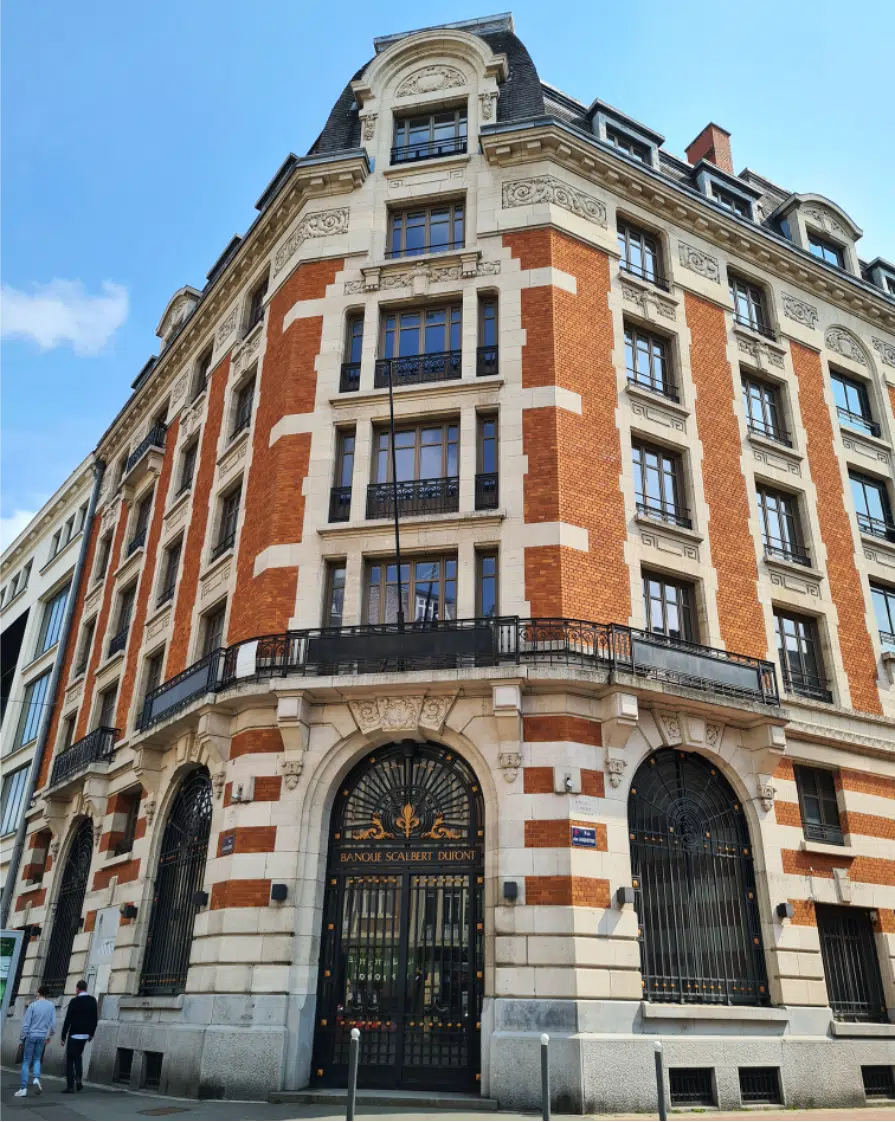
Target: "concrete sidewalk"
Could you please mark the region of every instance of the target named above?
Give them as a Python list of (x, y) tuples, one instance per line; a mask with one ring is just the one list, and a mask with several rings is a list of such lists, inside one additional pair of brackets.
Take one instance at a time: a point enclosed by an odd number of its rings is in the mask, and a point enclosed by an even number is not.
[[(344, 1107), (325, 1104), (261, 1103), (226, 1101), (199, 1102), (192, 1099), (178, 1099), (147, 1093), (139, 1093), (87, 1084), (83, 1092), (73, 1095), (61, 1094), (65, 1082), (49, 1075), (43, 1080), (43, 1093), (37, 1096), (30, 1088), (27, 1100), (13, 1097), (19, 1086), (18, 1072), (4, 1067), (0, 1089), (3, 1118), (12, 1122), (47, 1120), (54, 1122), (143, 1122), (147, 1119), (162, 1118), (186, 1122), (273, 1122), (306, 1119), (335, 1120), (344, 1119)], [(727, 1113), (704, 1110), (692, 1113), (673, 1112), (673, 1119), (736, 1119), (742, 1120), (838, 1119), (845, 1120), (857, 1117), (862, 1121), (895, 1120), (895, 1104), (859, 1110), (798, 1111), (781, 1108), (776, 1110)], [(356, 1115), (358, 1119), (435, 1120), (500, 1120), (516, 1118), (531, 1119), (536, 1116), (474, 1110), (474, 1099), (468, 1109), (439, 1110), (428, 1106), (422, 1114), (419, 1109), (363, 1103), (363, 1093), (359, 1091)], [(595, 1119), (647, 1119), (655, 1115), (591, 1115)], [(581, 1116), (553, 1115), (558, 1121)]]

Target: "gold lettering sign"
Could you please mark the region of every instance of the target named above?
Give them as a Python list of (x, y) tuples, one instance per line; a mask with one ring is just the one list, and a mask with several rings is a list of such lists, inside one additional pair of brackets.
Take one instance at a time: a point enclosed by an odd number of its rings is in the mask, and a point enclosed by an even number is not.
[(476, 851), (472, 849), (443, 849), (438, 851), (422, 850), (395, 850), (353, 851), (343, 852), (340, 856), (341, 863), (377, 864), (386, 863), (453, 862), (469, 863), (476, 860)]

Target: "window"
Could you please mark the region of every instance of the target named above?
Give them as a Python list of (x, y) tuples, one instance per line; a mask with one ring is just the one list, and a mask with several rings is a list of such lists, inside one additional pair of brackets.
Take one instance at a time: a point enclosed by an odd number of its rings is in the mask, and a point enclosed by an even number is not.
[(791, 441), (788, 433), (781, 423), (782, 415), (779, 392), (776, 386), (750, 375), (742, 377), (742, 385), (747, 427), (751, 432), (791, 447)]
[(809, 232), (808, 237), (810, 253), (821, 260), (840, 268), (844, 268), (844, 254), (841, 248), (816, 234)]
[[(459, 426), (456, 421), (397, 430), (395, 434), (395, 468), (399, 482), (458, 476)], [(382, 483), (393, 480), (390, 433), (387, 428), (377, 431), (375, 438), (374, 482)]]
[(885, 1001), (872, 921), (866, 909), (818, 904), (815, 910), (824, 972), (830, 1006), (837, 1021), (860, 1022), (883, 1022), (887, 1021)]
[(849, 475), (859, 528), (862, 533), (895, 542), (895, 527), (893, 523), (891, 507), (886, 485), (883, 481), (851, 471)]
[(35, 654), (36, 658), (52, 648), (59, 640), (63, 623), (69, 590), (69, 586), (67, 585), (44, 605), (43, 615)]
[(729, 291), (734, 307), (734, 318), (737, 323), (765, 335), (773, 337), (773, 333), (770, 329), (765, 307), (765, 297), (761, 288), (739, 277), (729, 274)]
[(691, 585), (674, 581), (657, 574), (643, 573), (644, 612), (647, 630), (652, 633), (664, 635), (670, 638), (693, 641), (695, 634), (693, 616), (693, 594)]
[(647, 164), (651, 164), (651, 151), (650, 147), (618, 129), (611, 126), (606, 126), (606, 138), (609, 143), (622, 152)]
[(220, 523), (217, 542), (212, 552), (212, 561), (234, 546), (238, 519), (241, 494), (241, 483), (232, 489), (222, 498), (221, 503)]
[(802, 540), (798, 508), (798, 501), (796, 496), (760, 486), (757, 493), (765, 556), (780, 558), (807, 566), (811, 564)]
[(2, 806), (0, 806), (0, 835), (5, 835), (13, 832), (18, 826), (24, 806), (25, 798), (30, 770), (30, 763), (4, 776), (2, 791)]
[(841, 423), (849, 427), (876, 437), (880, 436), (880, 425), (873, 421), (868, 392), (864, 384), (835, 371), (832, 374), (832, 387), (838, 416)]
[(14, 746), (17, 748), (29, 743), (36, 739), (43, 714), (46, 695), (50, 677), (50, 670), (26, 685)]
[(625, 347), (627, 378), (629, 383), (662, 395), (677, 402), (678, 396), (671, 375), (666, 342), (663, 338), (626, 324), (625, 329)]
[(193, 400), (200, 396), (206, 389), (213, 356), (213, 344), (198, 358), (196, 365), (194, 379), (193, 396)]
[(681, 503), (682, 487), (680, 477), (680, 457), (662, 449), (636, 443), (633, 448), (633, 458), (636, 506), (639, 514), (688, 528), (692, 525), (687, 508)]
[(135, 520), (133, 534), (128, 544), (127, 552), (130, 556), (139, 548), (145, 547), (153, 499), (153, 490), (151, 490), (138, 502)]
[(477, 472), (475, 480), (475, 509), (494, 509), (498, 507), (499, 493), (498, 456), (498, 420), (497, 416), (479, 415), (477, 427)]
[(180, 536), (166, 548), (165, 552), (162, 582), (156, 606), (160, 606), (173, 598), (176, 585), (184, 537)]
[(234, 420), (231, 434), (231, 439), (250, 426), (256, 378), (252, 374), (237, 391), (234, 404)]
[(464, 248), (464, 220), (465, 208), (463, 202), (437, 204), (432, 207), (392, 212), (390, 216), (388, 245), (386, 256), (390, 258), (415, 256), (423, 254)]
[(201, 657), (205, 657), (222, 646), (226, 611), (226, 601), (223, 601), (203, 617), (203, 633)]
[[(456, 618), (457, 558), (435, 558), (401, 563), (400, 593), (406, 620), (411, 621), (451, 620)], [(375, 563), (368, 566), (365, 622), (369, 624), (392, 623), (397, 621), (398, 589), (397, 566), (393, 563)]]
[(482, 552), (477, 555), (477, 595), (476, 614), (478, 618), (490, 618), (498, 615), (498, 562), (496, 553)]
[(388, 387), (390, 379), (396, 385), (460, 378), (461, 374), (461, 338), (462, 314), (460, 306), (445, 306), (391, 313), (383, 317), (380, 341), (381, 359), (376, 362), (374, 384), (378, 388)]
[(110, 560), (112, 545), (112, 536), (111, 531), (100, 540), (97, 552), (97, 561), (95, 573), (95, 580), (99, 581), (103, 579), (107, 572)]
[(350, 520), (351, 495), (356, 443), (355, 430), (338, 430), (337, 435), (336, 469), (334, 484), (331, 492), (329, 521), (333, 522)]
[(76, 520), (75, 532), (80, 533), (85, 525), (88, 508), (88, 504), (84, 503), (79, 509)]
[(711, 182), (711, 196), (714, 201), (726, 209), (746, 219), (752, 219), (752, 207), (749, 201), (715, 183)]
[(794, 769), (804, 835), (808, 839), (833, 844), (843, 845), (843, 838), (833, 772), (822, 769), (798, 765)]
[(63, 547), (71, 541), (75, 533), (75, 520), (76, 516), (72, 515), (66, 522), (63, 529), (63, 534), (61, 543)]
[(671, 1106), (715, 1106), (715, 1100), (713, 1088), (712, 1068), (669, 1068), (669, 1083)]
[(92, 646), (96, 624), (96, 616), (94, 618), (86, 622), (83, 627), (75, 665), (75, 675), (78, 676), (86, 672)]
[(494, 298), (487, 298), (479, 300), (479, 336), (477, 354), (477, 376), (497, 375), (498, 371), (498, 301)]
[(74, 742), (75, 731), (77, 722), (77, 710), (64, 718), (59, 748), (60, 753), (71, 747)]
[(625, 222), (619, 222), (617, 233), (618, 245), (620, 252), (620, 267), (627, 272), (656, 284), (663, 288), (668, 288), (663, 274), (659, 240), (654, 236)]
[(345, 360), (342, 364), (340, 382), (340, 392), (358, 391), (360, 383), (360, 370), (362, 358), (364, 317), (360, 315), (354, 315), (349, 317), (347, 324), (345, 355)]
[(54, 558), (60, 552), (61, 544), (62, 530), (60, 529), (55, 532), (51, 538), (50, 559)]
[(144, 673), (144, 688), (143, 692), (144, 702), (147, 695), (151, 694), (161, 683), (162, 679), (164, 659), (164, 647), (154, 652), (146, 659)]
[(870, 588), (874, 611), (882, 645), (885, 650), (895, 651), (895, 588), (871, 583)]
[(177, 494), (181, 495), (191, 488), (194, 476), (199, 444), (198, 439), (194, 439), (185, 446), (182, 453), (180, 482)]
[(98, 713), (97, 728), (112, 728), (115, 716), (115, 709), (117, 697), (118, 683), (116, 682), (101, 693)]
[(137, 584), (134, 582), (122, 590), (119, 599), (118, 613), (116, 630), (119, 632), (126, 631), (130, 624), (136, 595)]
[(269, 279), (266, 275), (263, 280), (255, 286), (250, 295), (248, 306), (245, 332), (247, 333), (263, 320), (265, 309), (265, 299), (268, 288)]
[(437, 157), (465, 152), (467, 145), (467, 110), (463, 107), (427, 115), (395, 119), (394, 143), (391, 154), (392, 163), (397, 163)]
[(21, 580), (20, 591), (23, 591), (27, 588), (29, 581), (33, 563), (33, 559), (30, 559), (24, 566), (21, 572)]
[(826, 687), (826, 680), (821, 656), (816, 622), (812, 618), (799, 616), (776, 608), (774, 614), (776, 639), (784, 686), (787, 692), (819, 701), (832, 702), (832, 695)]
[(343, 619), (346, 572), (345, 563), (340, 561), (328, 564), (324, 621), (324, 627), (341, 628)]

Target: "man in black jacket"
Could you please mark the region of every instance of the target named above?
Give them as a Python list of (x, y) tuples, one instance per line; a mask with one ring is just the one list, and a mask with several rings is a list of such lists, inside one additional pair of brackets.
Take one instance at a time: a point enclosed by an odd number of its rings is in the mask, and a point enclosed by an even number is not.
[(76, 994), (68, 1006), (60, 1038), (61, 1045), (67, 1045), (66, 1056), (66, 1076), (67, 1086), (62, 1093), (70, 1093), (83, 1090), (83, 1072), (82, 1055), (87, 1042), (93, 1039), (98, 1021), (98, 1008), (96, 999), (87, 992), (87, 982), (81, 979), (76, 986)]

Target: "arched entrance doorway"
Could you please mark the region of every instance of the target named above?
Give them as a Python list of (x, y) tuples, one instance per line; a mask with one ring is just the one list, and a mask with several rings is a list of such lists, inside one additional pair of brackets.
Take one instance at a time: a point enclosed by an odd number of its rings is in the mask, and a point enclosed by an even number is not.
[(766, 1004), (768, 993), (750, 838), (743, 808), (728, 782), (713, 763), (698, 755), (665, 748), (647, 758), (635, 774), (629, 798), (629, 832), (636, 909), (638, 913), (644, 995), (647, 1000), (661, 1002), (739, 1004)]
[(77, 827), (67, 855), (60, 888), (56, 903), (53, 928), (48, 949), (42, 984), (48, 996), (57, 996), (64, 993), (68, 974), (74, 939), (81, 925), (83, 904), (93, 855), (94, 841), (93, 822), (85, 817)]
[(450, 749), (407, 741), (370, 752), (352, 771), (341, 786), (331, 816), (312, 1074), (315, 1082), (338, 1086), (346, 1081), (350, 1030), (356, 1026), (361, 1032), (359, 1083), (366, 1086), (441, 1089), (475, 1088), (480, 1070), (479, 1034), (483, 981), (483, 800), (473, 770)]

